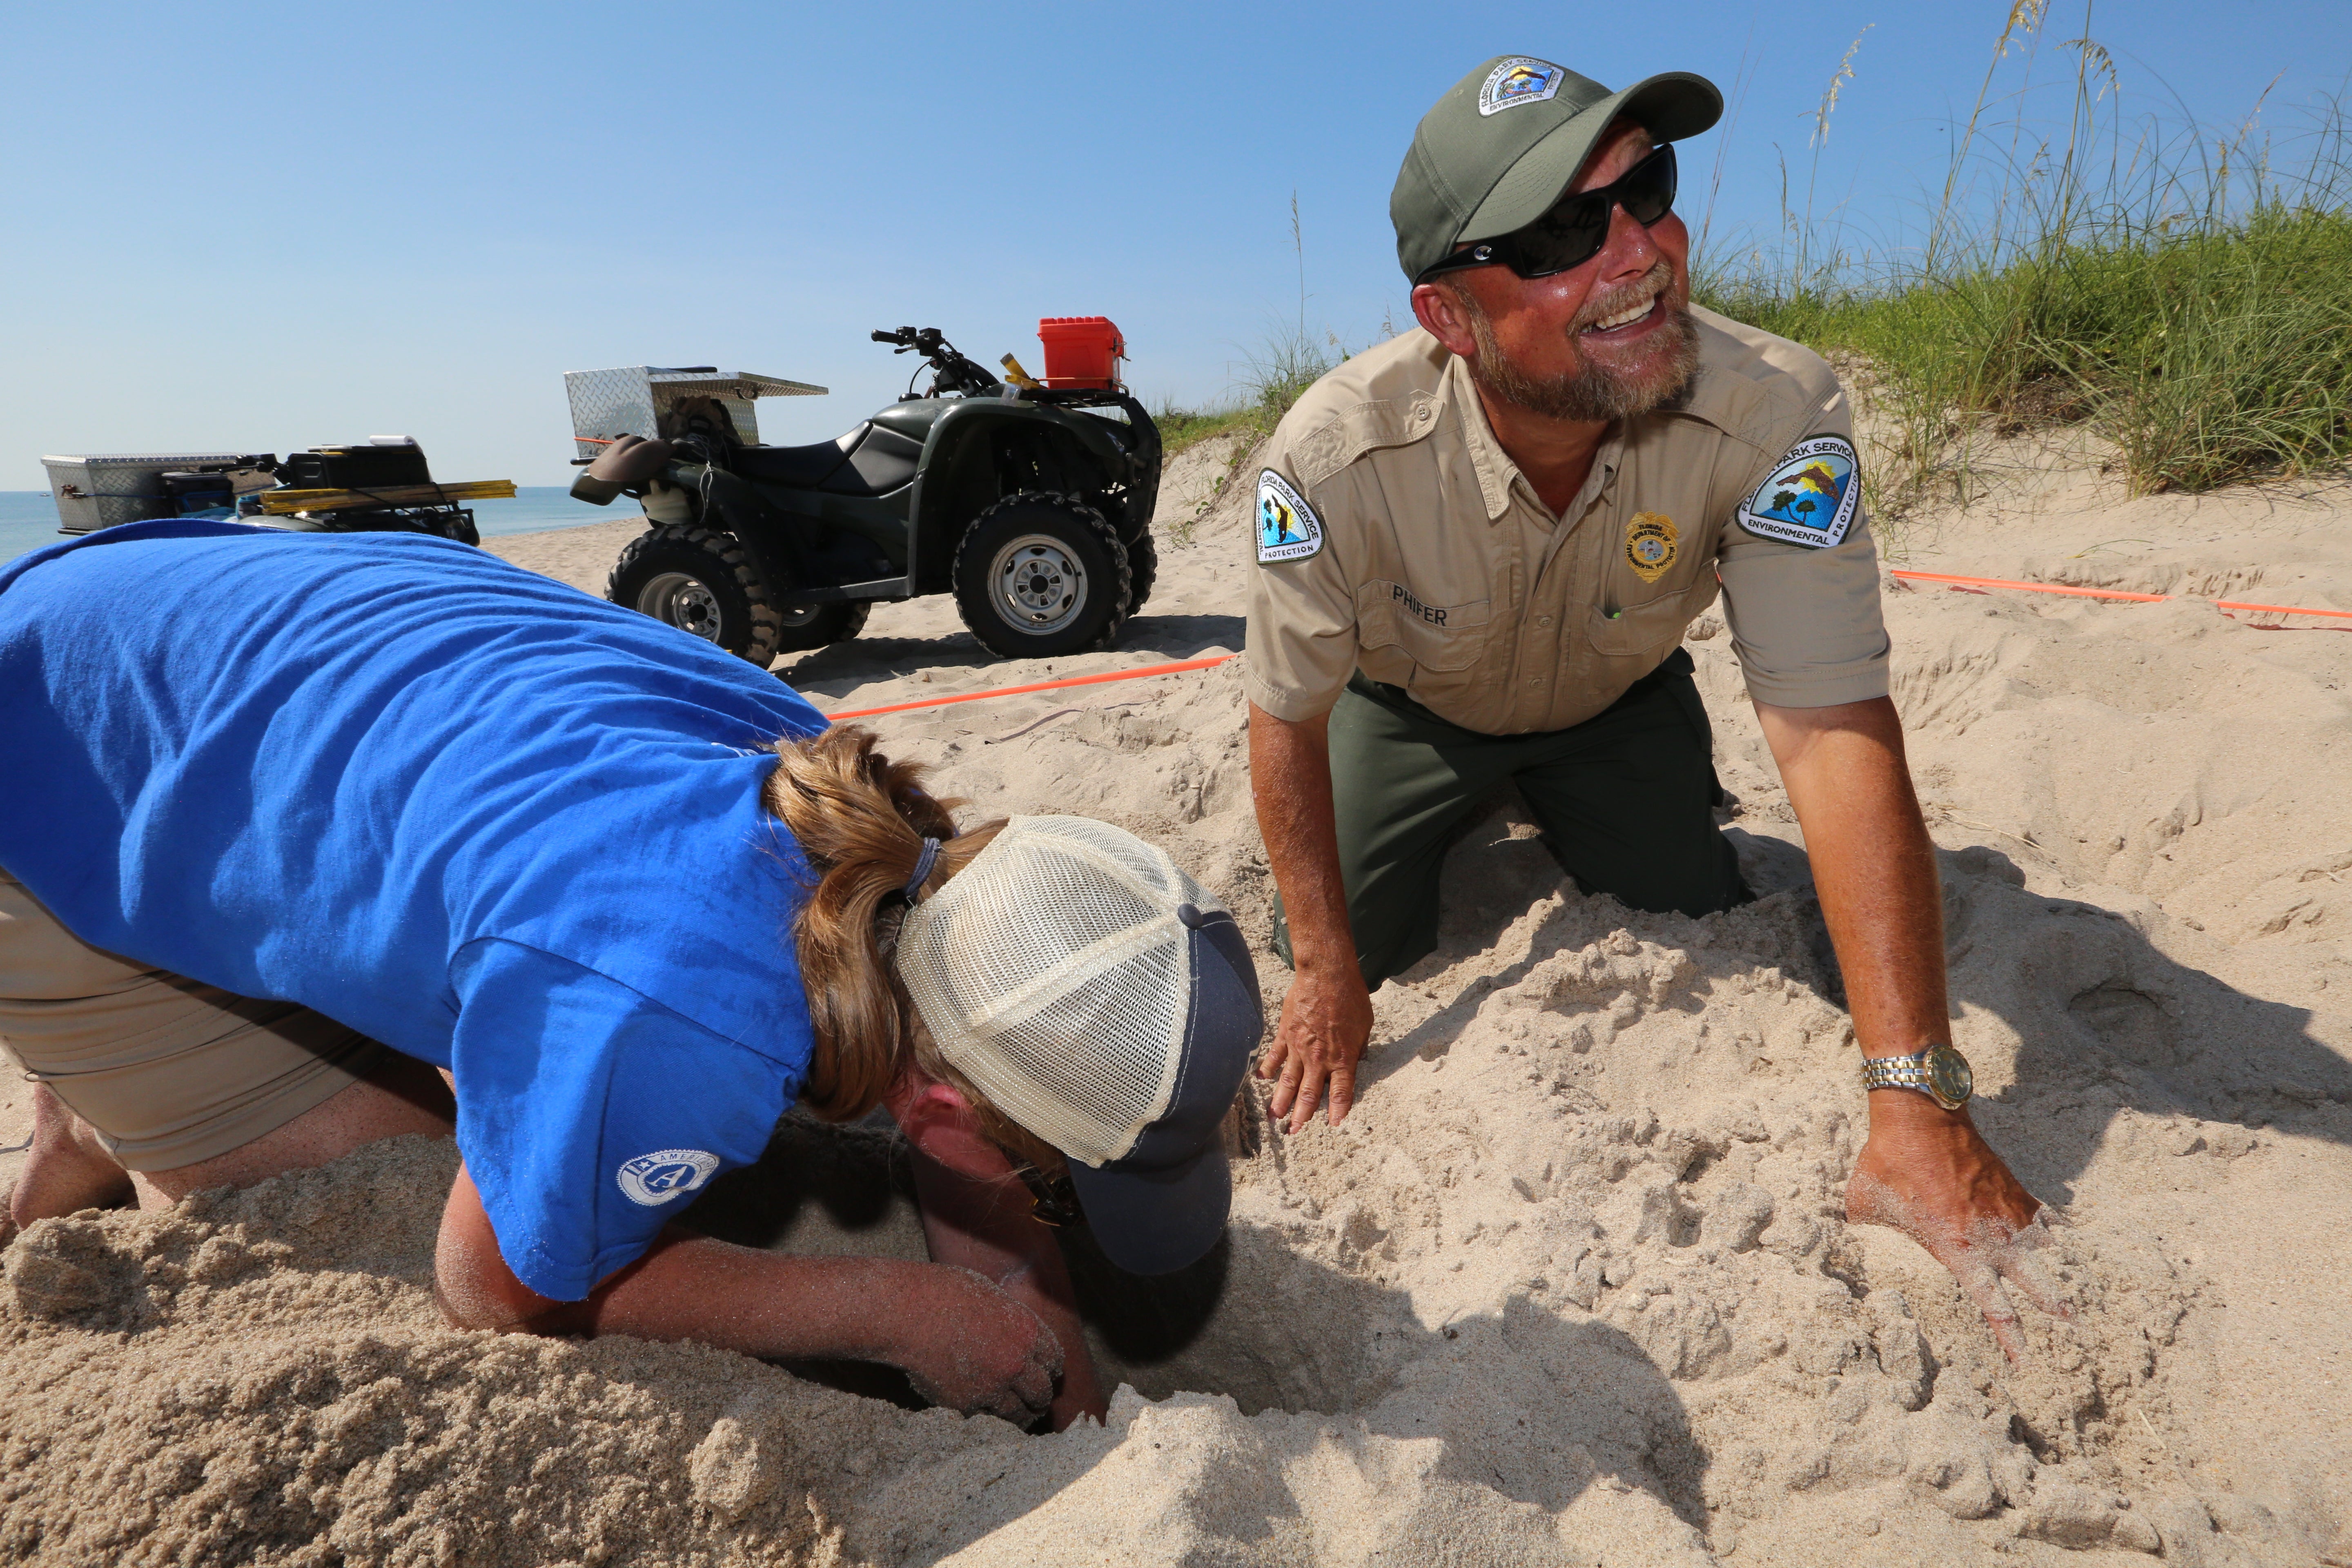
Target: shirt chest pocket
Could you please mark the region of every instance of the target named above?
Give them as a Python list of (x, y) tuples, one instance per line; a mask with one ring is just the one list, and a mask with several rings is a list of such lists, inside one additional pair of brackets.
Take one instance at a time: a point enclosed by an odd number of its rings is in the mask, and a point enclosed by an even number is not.
[(1357, 592), (1359, 639), (1363, 649), (1394, 647), (1419, 667), (1434, 672), (1466, 669), (1477, 662), (1486, 650), (1491, 601), (1486, 599), (1454, 605), (1433, 605), (1423, 601), (1402, 584), (1375, 579), (1361, 585)]
[(1598, 653), (1605, 657), (1634, 657), (1666, 649), (1682, 638), (1692, 617), (1714, 597), (1711, 590), (1672, 594), (1619, 610), (1613, 614), (1596, 605), (1588, 610), (1587, 637)]

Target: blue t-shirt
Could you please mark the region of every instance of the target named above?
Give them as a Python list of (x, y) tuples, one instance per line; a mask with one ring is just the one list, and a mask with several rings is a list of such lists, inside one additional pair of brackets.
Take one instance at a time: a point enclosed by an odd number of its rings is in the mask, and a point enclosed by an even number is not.
[(712, 1173), (755, 1160), (806, 1077), (813, 1037), (790, 930), (810, 875), (787, 829), (759, 803), (777, 738), (822, 731), (824, 717), (781, 682), (698, 638), (460, 544), (418, 536), (302, 534), (188, 520), (122, 526), (0, 566), (0, 862), (83, 941), (245, 995), (300, 1002), (455, 1076), (458, 1142), (510, 1268), (534, 1291), (571, 1300), (635, 1258)]

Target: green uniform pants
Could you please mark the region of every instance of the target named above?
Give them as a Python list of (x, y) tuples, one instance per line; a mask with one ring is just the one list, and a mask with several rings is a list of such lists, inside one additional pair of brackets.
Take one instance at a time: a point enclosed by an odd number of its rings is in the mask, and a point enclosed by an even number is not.
[[(1696, 915), (1725, 910), (1749, 900), (1732, 849), (1712, 817), (1721, 794), (1712, 763), (1711, 731), (1685, 650), (1678, 649), (1602, 713), (1564, 731), (1494, 736), (1452, 725), (1392, 687), (1357, 675), (1331, 711), (1328, 731), (1340, 869), (1360, 961), (1368, 984), (1376, 986), (1435, 949), (1442, 862), (1447, 847), (1498, 784), (1515, 783), (1560, 861), (1587, 893), (1609, 893), (1634, 909)], [(1286, 919), (1277, 897), (1275, 942), (1285, 963), (1292, 962)]]

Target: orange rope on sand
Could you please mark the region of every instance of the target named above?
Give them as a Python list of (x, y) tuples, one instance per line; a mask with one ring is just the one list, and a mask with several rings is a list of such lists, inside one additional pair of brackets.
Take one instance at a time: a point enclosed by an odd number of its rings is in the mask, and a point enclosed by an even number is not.
[[(2168, 601), (2172, 595), (1900, 570), (1892, 570), (1889, 575), (1899, 580), (1943, 584), (1958, 587), (2014, 590), (2074, 596), (2149, 603)], [(2265, 605), (2215, 600), (2217, 607), (2223, 610), (2298, 615), (2352, 619), (2352, 611)]]
[(2352, 619), (2352, 611), (2261, 605), (2242, 602), (2215, 601), (2217, 606), (2226, 611), (2240, 611), (2302, 615)]
[[(830, 713), (828, 719), (836, 721), (891, 714), (996, 698), (1172, 674), (1216, 667), (1237, 656), (1229, 655), (996, 689), (890, 705)], [(1896, 570), (1888, 574), (1903, 581), (1939, 584), (1964, 589), (2004, 589), (2101, 599), (2148, 603), (2168, 601), (2171, 595), (1950, 574)], [(2352, 619), (2352, 611), (2216, 601), (2221, 610), (2309, 616)]]
[(1965, 587), (1995, 588), (2039, 592), (2077, 596), (2144, 602), (2163, 602), (2168, 595), (2116, 590), (2062, 585), (1898, 570), (1891, 570), (1889, 575), (1899, 580), (1938, 583)]
[(1172, 674), (1212, 668), (1238, 656), (1231, 654), (1209, 658), (991, 689), (879, 707), (827, 713), (828, 720), (836, 721), (908, 711), (1013, 695), (1044, 691)]

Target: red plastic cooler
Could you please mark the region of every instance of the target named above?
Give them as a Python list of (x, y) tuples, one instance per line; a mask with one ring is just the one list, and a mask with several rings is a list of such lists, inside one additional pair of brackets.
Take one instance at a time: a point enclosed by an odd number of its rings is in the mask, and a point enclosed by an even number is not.
[(1118, 361), (1126, 355), (1125, 342), (1117, 326), (1106, 317), (1041, 318), (1038, 330), (1045, 357), (1044, 383), (1050, 388), (1113, 390), (1119, 382)]

